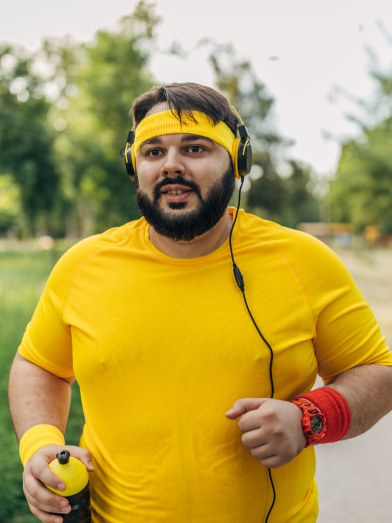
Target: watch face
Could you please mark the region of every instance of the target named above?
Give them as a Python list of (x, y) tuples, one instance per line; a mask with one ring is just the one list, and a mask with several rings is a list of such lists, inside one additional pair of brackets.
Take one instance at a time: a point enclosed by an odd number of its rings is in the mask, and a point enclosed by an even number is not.
[(323, 423), (320, 417), (319, 416), (315, 416), (311, 421), (311, 427), (314, 434), (318, 434), (322, 431), (323, 427)]

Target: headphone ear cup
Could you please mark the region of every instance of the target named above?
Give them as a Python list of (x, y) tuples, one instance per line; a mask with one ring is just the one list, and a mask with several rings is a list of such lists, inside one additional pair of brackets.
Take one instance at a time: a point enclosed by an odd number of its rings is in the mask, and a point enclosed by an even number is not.
[(245, 142), (240, 138), (236, 138), (233, 144), (232, 155), (232, 159), (235, 170), (235, 177), (238, 179), (249, 174), (252, 166), (252, 150), (251, 145), (249, 139)]
[(133, 181), (134, 179), (135, 172), (133, 154), (133, 149), (134, 145), (132, 144), (133, 145), (126, 150), (125, 159), (125, 165), (127, 173), (130, 179)]
[(250, 173), (252, 165), (252, 150), (251, 145), (249, 141), (245, 142), (240, 142), (237, 153), (237, 168), (239, 176), (241, 177), (245, 176)]

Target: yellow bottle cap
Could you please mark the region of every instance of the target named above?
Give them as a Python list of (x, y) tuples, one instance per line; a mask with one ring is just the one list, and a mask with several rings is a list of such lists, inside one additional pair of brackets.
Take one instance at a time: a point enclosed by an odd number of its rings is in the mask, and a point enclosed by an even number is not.
[(46, 485), (50, 490), (59, 495), (68, 497), (76, 494), (83, 490), (89, 481), (89, 475), (85, 465), (79, 460), (70, 456), (69, 452), (64, 450), (60, 452), (56, 455), (57, 459), (53, 460), (49, 465), (49, 467), (55, 475), (65, 483), (66, 488), (63, 492), (52, 488)]

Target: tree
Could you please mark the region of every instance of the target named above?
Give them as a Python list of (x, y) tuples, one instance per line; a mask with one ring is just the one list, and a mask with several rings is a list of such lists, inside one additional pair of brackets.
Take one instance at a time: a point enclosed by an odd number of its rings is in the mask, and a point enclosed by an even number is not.
[[(332, 190), (333, 214), (334, 221), (349, 221), (357, 231), (361, 231), (368, 225), (377, 225), (383, 233), (392, 233), (392, 160), (390, 152), (392, 147), (392, 71), (382, 71), (378, 65), (375, 55), (370, 51), (372, 58), (372, 67), (369, 74), (375, 79), (376, 93), (374, 99), (369, 102), (359, 101), (361, 108), (365, 110), (364, 122), (349, 115), (350, 119), (356, 121), (360, 128), (360, 133), (357, 138), (348, 140), (342, 143), (342, 150)], [(384, 27), (380, 27), (391, 43), (392, 39)]]
[[(0, 51), (0, 174), (10, 176), (18, 188), (23, 220), (18, 220), (27, 235), (40, 231), (59, 236), (83, 237), (140, 217), (134, 198), (134, 187), (128, 180), (120, 153), (131, 125), (128, 115), (133, 100), (152, 86), (153, 80), (147, 68), (150, 57), (154, 53), (155, 31), (160, 19), (155, 15), (153, 5), (141, 0), (132, 14), (122, 18), (113, 29), (97, 31), (93, 44), (80, 44), (70, 37), (46, 39), (37, 53), (31, 55), (17, 46), (1, 46)], [(240, 58), (231, 46), (204, 41), (203, 45), (210, 45), (210, 62), (214, 70), (217, 87), (238, 109), (251, 133), (255, 167), (249, 178), (253, 190), (248, 195), (248, 209), (293, 227), (300, 220), (301, 209), (312, 209), (312, 196), (308, 189), (309, 170), (298, 163), (285, 161), (284, 148), (289, 142), (281, 137), (274, 128), (271, 111), (274, 101), (266, 87), (256, 76), (249, 61)], [(290, 167), (289, 179), (281, 178), (279, 165), (285, 163)], [(8, 212), (8, 226), (13, 215)]]
[(113, 31), (103, 30), (97, 32), (94, 44), (75, 47), (68, 41), (44, 42), (47, 61), (57, 57), (56, 75), (64, 78), (64, 85), (56, 106), (52, 108), (52, 121), (61, 123), (61, 130), (55, 144), (56, 156), (61, 159), (62, 187), (68, 203), (68, 230), (77, 236), (83, 236), (122, 224), (140, 216), (134, 200), (134, 189), (127, 177), (120, 151), (124, 147), (128, 131), (131, 125), (128, 115), (133, 100), (151, 86), (153, 82), (147, 72), (147, 64), (153, 49), (155, 28), (159, 20), (154, 14), (152, 5), (142, 1), (136, 6), (134, 13), (121, 19)]
[(370, 130), (365, 128), (360, 138), (350, 140), (343, 144), (342, 151), (335, 178), (332, 194), (334, 219), (352, 223), (356, 230), (361, 231), (368, 225), (379, 225), (381, 232), (392, 233), (392, 160), (390, 152), (392, 148), (392, 116)]
[(49, 228), (50, 218), (59, 190), (60, 177), (53, 153), (54, 133), (48, 126), (46, 121), (50, 105), (43, 97), (42, 86), (42, 79), (33, 71), (33, 59), (21, 47), (3, 43), (0, 47), (0, 174), (5, 175), (11, 175), (19, 189), (21, 203), (25, 218), (24, 226), (27, 232), (34, 233), (39, 222), (45, 228)]
[(128, 115), (133, 100), (151, 86), (153, 82), (147, 71), (148, 61), (154, 49), (155, 28), (160, 20), (155, 16), (153, 5), (141, 0), (132, 14), (122, 18), (112, 30), (97, 31), (93, 45), (80, 44), (70, 37), (46, 39), (37, 53), (31, 55), (19, 46), (1, 45), (0, 53), (0, 175), (9, 175), (18, 186), (24, 219), (23, 227), (26, 234), (35, 234), (38, 230), (60, 236), (66, 234), (77, 237), (84, 236), (116, 226), (140, 216), (134, 198), (134, 190), (126, 175), (123, 159), (120, 155), (131, 124)]
[(13, 226), (17, 224), (21, 213), (20, 204), (20, 194), (17, 186), (10, 175), (0, 175), (0, 234), (4, 234), (11, 230)]
[[(260, 216), (271, 219), (289, 227), (295, 227), (301, 221), (318, 221), (318, 203), (309, 188), (312, 174), (309, 167), (299, 162), (285, 159), (285, 148), (292, 143), (278, 134), (275, 128), (271, 112), (274, 100), (264, 83), (257, 78), (249, 61), (240, 57), (230, 45), (218, 45), (207, 40), (206, 44), (211, 46), (210, 61), (214, 71), (216, 86), (229, 100), (238, 111), (247, 127), (251, 136), (254, 166), (249, 176), (249, 181), (245, 187), (244, 206), (250, 211)], [(284, 166), (285, 176), (280, 176)], [(230, 202), (236, 205), (236, 197)]]

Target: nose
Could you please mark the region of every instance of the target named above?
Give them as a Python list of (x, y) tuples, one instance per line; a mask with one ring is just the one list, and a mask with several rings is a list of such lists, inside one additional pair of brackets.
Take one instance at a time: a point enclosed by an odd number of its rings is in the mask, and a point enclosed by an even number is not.
[(161, 175), (165, 177), (183, 176), (185, 173), (185, 167), (180, 154), (176, 147), (170, 147), (168, 150), (161, 168)]

